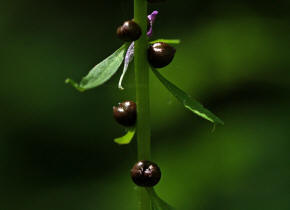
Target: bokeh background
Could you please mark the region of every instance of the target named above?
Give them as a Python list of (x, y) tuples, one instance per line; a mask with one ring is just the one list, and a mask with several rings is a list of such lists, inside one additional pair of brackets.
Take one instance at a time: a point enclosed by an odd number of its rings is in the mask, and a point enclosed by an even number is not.
[[(160, 71), (164, 76), (196, 98), (225, 121), (225, 126), (218, 126), (214, 133), (210, 123), (185, 110), (151, 74), (152, 150), (153, 160), (159, 164), (163, 172), (163, 177), (156, 190), (163, 199), (182, 210), (290, 210), (290, 204), (290, 93), (290, 0), (270, 1), (257, 1), (247, 0), (227, 1), (199, 0), (191, 1), (179, 0), (150, 6), (150, 12), (156, 8), (160, 12), (154, 28), (154, 38), (179, 38), (183, 41), (178, 47), (174, 63)], [(113, 143), (114, 138), (122, 135), (125, 131), (112, 119), (112, 106), (125, 99), (134, 100), (134, 73), (131, 67), (125, 79), (125, 92), (116, 89), (121, 70), (105, 85), (81, 94), (63, 82), (67, 76), (78, 81), (97, 63), (108, 56), (122, 44), (115, 36), (116, 27), (133, 16), (133, 4), (131, 0), (68, 1), (2, 0), (0, 11), (0, 210), (136, 210), (137, 198), (134, 186), (129, 177), (129, 170), (136, 160), (136, 141), (127, 146), (119, 146)]]

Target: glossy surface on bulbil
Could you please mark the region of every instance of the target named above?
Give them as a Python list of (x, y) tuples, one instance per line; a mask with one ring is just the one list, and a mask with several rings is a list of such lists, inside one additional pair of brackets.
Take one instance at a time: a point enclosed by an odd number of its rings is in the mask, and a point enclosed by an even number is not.
[(160, 169), (157, 164), (153, 163), (153, 162), (145, 160), (144, 160), (136, 163), (131, 170), (131, 177), (134, 183), (139, 186), (146, 187), (152, 187), (156, 185), (160, 180), (161, 176), (161, 172)]
[(167, 44), (162, 42), (159, 42), (152, 45), (148, 48), (148, 53), (147, 51), (148, 56), (148, 60), (151, 66), (155, 67), (156, 68), (161, 68), (167, 66), (173, 59), (176, 51), (175, 48), (174, 48)]
[(121, 125), (130, 127), (135, 125), (136, 123), (137, 114), (136, 107), (136, 103), (132, 101), (125, 101), (121, 103), (119, 103), (117, 107), (115, 105), (113, 108), (113, 115), (116, 121)]
[(122, 26), (118, 27), (117, 30), (117, 35), (120, 39), (124, 41), (129, 42), (135, 41), (140, 38), (142, 32), (140, 27), (137, 23), (132, 20), (128, 20), (130, 21), (125, 21)]

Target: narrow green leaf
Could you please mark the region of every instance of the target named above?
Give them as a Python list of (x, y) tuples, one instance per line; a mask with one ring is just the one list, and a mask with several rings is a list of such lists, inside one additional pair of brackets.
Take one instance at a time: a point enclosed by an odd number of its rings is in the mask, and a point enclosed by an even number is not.
[(157, 194), (153, 188), (146, 188), (148, 193), (150, 197), (152, 210), (175, 210), (175, 208), (174, 208), (161, 199)]
[(69, 78), (68, 77), (65, 81), (66, 84), (70, 84), (74, 87), (79, 91), (81, 92), (85, 91), (85, 89), (80, 87), (80, 85), (73, 80)]
[(131, 127), (133, 128), (129, 128), (129, 129), (125, 135), (121, 137), (114, 139), (114, 142), (121, 145), (129, 144), (132, 140), (135, 134), (135, 127)]
[(110, 56), (98, 64), (83, 78), (79, 84), (69, 78), (64, 81), (68, 84), (70, 84), (78, 90), (82, 92), (96, 87), (101, 85), (111, 78), (117, 71), (124, 59), (125, 54), (126, 50), (128, 47), (128, 43), (127, 43), (123, 45), (116, 51)]
[(171, 93), (173, 95), (188, 109), (199, 116), (213, 123), (218, 124), (224, 124), (224, 122), (218, 118), (218, 117), (202, 106), (199, 102), (192, 98), (191, 97), (176, 86), (163, 77), (156, 69), (152, 68), (152, 69), (154, 73), (161, 82)]
[(169, 44), (180, 44), (181, 41), (178, 39), (156, 39), (158, 40), (151, 41), (150, 44), (153, 44), (159, 42), (163, 42)]

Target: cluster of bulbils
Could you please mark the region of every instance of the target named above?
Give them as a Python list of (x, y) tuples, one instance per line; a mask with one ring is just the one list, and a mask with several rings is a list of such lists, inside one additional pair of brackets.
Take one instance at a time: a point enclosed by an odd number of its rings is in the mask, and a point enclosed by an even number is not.
[[(160, 169), (157, 164), (154, 163), (150, 161), (145, 160), (141, 160), (135, 164), (131, 170), (131, 177), (134, 183), (139, 186), (146, 187), (152, 187), (158, 183), (161, 177), (161, 173)], [(120, 124), (126, 127), (131, 127), (135, 126), (137, 117), (136, 104), (135, 102), (131, 101), (125, 101), (123, 102), (118, 104), (118, 106), (114, 106), (113, 109), (113, 115), (116, 121)]]
[[(168, 65), (172, 61), (176, 51), (173, 47), (163, 42), (159, 42), (152, 44), (149, 46), (147, 51), (148, 61), (151, 66), (155, 68), (162, 68)], [(133, 20), (128, 20), (130, 21), (125, 21), (122, 26), (118, 27), (117, 32), (117, 36), (122, 40), (128, 42), (133, 42), (139, 39), (142, 33), (141, 30), (140, 26)], [(151, 31), (152, 24), (149, 22), (152, 21), (148, 19), (147, 31), (147, 35), (151, 37), (150, 29)], [(128, 52), (130, 49), (129, 47)]]
[[(146, 160), (140, 160), (135, 164), (131, 170), (131, 177), (134, 183), (139, 186), (144, 187), (152, 187), (156, 185), (159, 181), (161, 177), (161, 173), (160, 169), (156, 163)], [(123, 89), (121, 84), (124, 74), (125, 74), (129, 64), (132, 61), (134, 53), (134, 41), (138, 40), (142, 34), (142, 31), (139, 25), (133, 20), (128, 20), (123, 23), (123, 25), (117, 28), (117, 36), (122, 40), (126, 42), (132, 42), (127, 51), (125, 58), (125, 63), (123, 73), (120, 79), (119, 88)], [(151, 66), (155, 68), (161, 68), (166, 66), (172, 61), (176, 51), (173, 47), (165, 43), (160, 42), (148, 45), (147, 54), (148, 61)], [(120, 124), (126, 127), (131, 127), (135, 126), (137, 118), (136, 103), (132, 101), (124, 101), (113, 107), (113, 115), (116, 121)], [(152, 27), (156, 17), (159, 11), (155, 11), (148, 15), (147, 34), (148, 37), (152, 36)], [(149, 3), (161, 2), (165, 0), (148, 0)]]
[[(132, 42), (128, 48), (127, 52), (125, 56), (124, 68), (118, 86), (120, 89), (124, 89), (122, 86), (122, 82), (128, 68), (129, 64), (133, 59), (134, 55), (134, 41), (138, 40), (142, 34), (142, 30), (138, 24), (133, 20), (129, 20), (124, 22), (121, 26), (117, 28), (117, 36), (122, 40), (126, 42)], [(155, 68), (161, 68), (166, 66), (172, 61), (176, 51), (173, 47), (163, 42), (158, 42), (148, 46), (147, 55), (148, 61), (151, 66)], [(151, 37), (153, 33), (153, 24), (155, 21), (157, 14), (158, 16), (158, 11), (153, 11), (147, 18), (147, 37)], [(164, 1), (162, 0), (151, 0), (150, 3)]]

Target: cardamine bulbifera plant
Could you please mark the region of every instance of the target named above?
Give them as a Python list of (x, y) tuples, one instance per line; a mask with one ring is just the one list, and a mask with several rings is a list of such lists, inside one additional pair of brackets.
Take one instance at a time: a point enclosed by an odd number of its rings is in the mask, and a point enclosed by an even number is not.
[(138, 209), (143, 210), (167, 210), (174, 209), (157, 195), (153, 187), (161, 180), (161, 170), (158, 165), (151, 160), (151, 137), (149, 99), (149, 70), (151, 69), (154, 74), (170, 93), (188, 109), (197, 115), (215, 124), (224, 124), (220, 119), (183, 91), (165, 78), (160, 74), (159, 69), (167, 66), (173, 61), (176, 51), (172, 45), (180, 44), (180, 40), (164, 39), (150, 40), (153, 33), (153, 26), (159, 11), (154, 11), (147, 16), (147, 7), (148, 3), (152, 3), (163, 2), (163, 0), (134, 0), (134, 18), (126, 21), (116, 30), (117, 35), (124, 43), (121, 47), (110, 56), (98, 64), (78, 83), (70, 79), (66, 79), (66, 83), (70, 84), (78, 90), (82, 92), (95, 88), (103, 84), (111, 78), (117, 71), (124, 61), (124, 67), (118, 85), (119, 90), (125, 90), (122, 84), (125, 75), (131, 62), (134, 60), (136, 91), (136, 102), (130, 101), (124, 101), (113, 107), (113, 115), (116, 121), (126, 129), (127, 133), (123, 136), (114, 140), (116, 144), (124, 145), (129, 144), (135, 135), (137, 136), (137, 146), (138, 160), (131, 170), (131, 177), (133, 182), (138, 186), (140, 200)]

